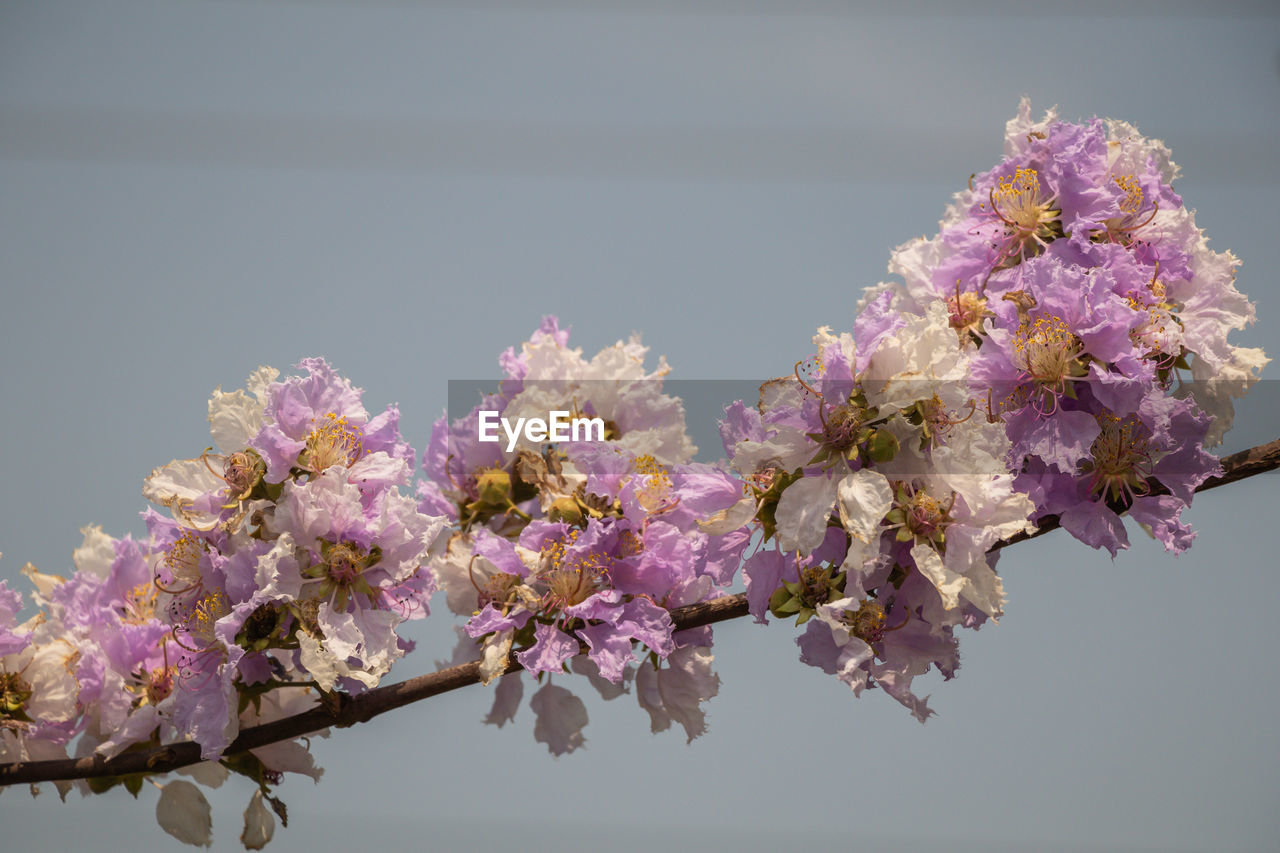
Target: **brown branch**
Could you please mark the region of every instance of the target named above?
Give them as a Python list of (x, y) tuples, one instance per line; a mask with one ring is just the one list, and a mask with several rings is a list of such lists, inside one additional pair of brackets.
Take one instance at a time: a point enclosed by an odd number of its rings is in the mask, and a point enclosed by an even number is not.
[[(458, 665), (357, 695), (335, 694), (335, 701), (296, 715), (242, 730), (225, 752), (228, 756), (274, 743), (300, 737), (333, 726), (343, 727), (365, 722), (388, 711), (480, 681), (479, 661)], [(82, 758), (0, 764), (0, 786), (47, 781), (80, 779), (140, 773), (162, 773), (200, 762), (200, 747), (191, 741), (124, 753), (108, 760), (98, 756)], [(1196, 491), (1208, 490), (1280, 468), (1280, 439), (1222, 458), (1223, 475), (1208, 479)], [(676, 632), (745, 616), (749, 612), (745, 594), (737, 594), (672, 610)], [(1061, 526), (1055, 515), (1041, 519), (1033, 533), (1017, 535), (997, 544), (997, 548), (1038, 537)], [(506, 672), (514, 672), (522, 668), (513, 654), (508, 657)]]

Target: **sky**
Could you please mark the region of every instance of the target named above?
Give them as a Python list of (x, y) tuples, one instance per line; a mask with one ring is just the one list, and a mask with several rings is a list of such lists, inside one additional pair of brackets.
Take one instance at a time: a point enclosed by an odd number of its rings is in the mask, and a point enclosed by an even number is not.
[[(820, 324), (850, 330), (861, 289), (882, 280), (892, 247), (933, 230), (951, 193), (999, 159), (1004, 125), (1025, 93), (1037, 111), (1057, 103), (1065, 118), (1122, 117), (1169, 144), (1185, 175), (1175, 186), (1215, 246), (1243, 259), (1237, 285), (1257, 302), (1259, 322), (1232, 340), (1279, 353), (1280, 10), (1272, 4), (919, 2), (883, 7), (831, 2), (327, 2), (12, 0), (0, 6), (0, 393), (5, 476), (0, 492), (0, 575), (24, 590), (23, 564), (67, 574), (84, 524), (140, 535), (141, 481), (153, 468), (207, 446), (206, 401), (214, 387), (238, 388), (252, 369), (321, 354), (363, 389), (370, 410), (398, 401), (405, 436), (421, 449), (455, 379), (497, 376), (496, 357), (555, 312), (589, 354), (637, 329), (682, 379), (760, 380), (787, 372)], [(710, 733), (688, 746), (675, 732), (653, 735), (632, 695), (605, 704), (586, 689), (588, 748), (555, 760), (534, 740), (528, 707), (502, 731), (480, 724), (491, 698), (477, 686), (418, 704), (313, 744), (325, 778), (289, 780), (280, 790), (292, 818), (267, 849), (648, 849), (690, 847), (758, 851), (836, 843), (855, 850), (1258, 851), (1280, 844), (1280, 752), (1272, 627), (1280, 580), (1265, 524), (1271, 474), (1199, 497), (1187, 516), (1201, 533), (1191, 551), (1175, 560), (1135, 531), (1134, 547), (1113, 561), (1059, 532), (1009, 550), (1000, 563), (1009, 600), (1002, 622), (963, 638), (959, 676), (926, 686), (938, 715), (923, 726), (883, 694), (855, 698), (839, 682), (797, 662), (791, 627), (737, 622), (716, 627), (720, 695), (710, 702)], [(7, 790), (0, 800), (5, 851), (107, 847), (179, 849), (154, 823), (154, 790), (85, 799)], [(1276, 438), (1280, 397), (1266, 380), (1240, 409), (1227, 451)], [(452, 648), (452, 621), (441, 599), (393, 677), (425, 673)], [(235, 850), (250, 787), (229, 782), (213, 793), (215, 850)], [(715, 459), (714, 427), (704, 415), (692, 427), (706, 459)]]

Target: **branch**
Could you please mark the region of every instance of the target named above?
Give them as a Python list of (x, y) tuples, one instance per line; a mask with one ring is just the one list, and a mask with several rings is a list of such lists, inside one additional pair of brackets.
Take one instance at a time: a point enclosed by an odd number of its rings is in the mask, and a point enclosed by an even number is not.
[[(225, 751), (226, 756), (313, 733), (329, 727), (345, 727), (367, 721), (385, 712), (481, 681), (478, 661), (454, 666), (354, 696), (334, 693), (335, 700), (300, 714), (244, 729)], [(98, 755), (82, 758), (0, 764), (0, 786), (47, 781), (81, 779), (141, 773), (163, 773), (200, 762), (200, 746), (193, 742), (181, 742), (123, 754), (108, 760)], [(1280, 468), (1280, 439), (1222, 458), (1223, 474), (1206, 480), (1196, 491), (1204, 491)], [(677, 609), (671, 613), (676, 632), (748, 615), (746, 594), (737, 594)], [(1036, 530), (995, 544), (994, 549), (1035, 538), (1060, 527), (1058, 516), (1047, 516), (1038, 521)], [(513, 653), (508, 658), (505, 673), (522, 669)], [(1157, 487), (1152, 494), (1168, 493)]]

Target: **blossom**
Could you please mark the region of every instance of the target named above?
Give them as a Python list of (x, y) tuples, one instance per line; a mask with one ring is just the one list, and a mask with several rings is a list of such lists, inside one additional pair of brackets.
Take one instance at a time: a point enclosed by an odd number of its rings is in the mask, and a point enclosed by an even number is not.
[[(403, 653), (394, 630), (406, 617), (398, 610), (397, 590), (417, 573), (426, 573), (429, 549), (445, 523), (443, 518), (421, 515), (411, 497), (395, 491), (382, 492), (368, 508), (345, 466), (336, 465), (304, 483), (287, 482), (269, 524), (274, 534), (291, 537), (304, 565), (298, 600), (315, 603), (314, 625), (323, 639), (324, 653), (313, 649), (319, 657), (307, 657), (317, 666), (338, 668), (342, 675), (373, 687)], [(419, 592), (424, 602), (435, 586), (429, 574)]]
[[(1036, 122), (1025, 99), (1007, 129), (1003, 161), (975, 178), (943, 216), (938, 235), (902, 245), (890, 265), (904, 280), (886, 288), (904, 309), (922, 312), (931, 300), (946, 299), (964, 346), (976, 348), (972, 372), (989, 419), (1002, 422), (1012, 443), (1012, 468), (1036, 502), (1036, 517), (1060, 514), (1065, 528), (1089, 544), (1116, 552), (1128, 543), (1118, 511), (1130, 510), (1174, 552), (1189, 546), (1193, 533), (1180, 519), (1195, 487), (1217, 469), (1204, 449), (1219, 443), (1232, 418), (1232, 399), (1246, 392), (1268, 360), (1260, 350), (1231, 345), (1228, 335), (1254, 321), (1254, 307), (1235, 287), (1236, 258), (1213, 250), (1172, 185), (1179, 171), (1164, 143), (1142, 137), (1130, 124), (1109, 120), (1063, 122), (1053, 110)], [(1169, 396), (1188, 401), (1188, 407), (1171, 406)]]
[(307, 377), (291, 377), (268, 386), (262, 427), (250, 443), (267, 464), (267, 482), (282, 482), (294, 467), (319, 475), (334, 464), (353, 469), (367, 455), (381, 454), (412, 464), (415, 454), (399, 435), (399, 409), (392, 405), (372, 419), (361, 403), (362, 391), (340, 376), (321, 358), (308, 358), (298, 363), (297, 367), (307, 371)]
[(250, 443), (263, 426), (268, 389), (280, 374), (276, 369), (264, 366), (259, 368), (246, 380), (247, 389), (224, 393), (220, 387), (215, 389), (208, 403), (208, 417), (212, 439), (221, 452), (220, 456), (210, 456), (208, 452), (197, 458), (173, 461), (153, 471), (144, 483), (143, 496), (157, 505), (168, 507), (177, 519), (189, 527), (207, 529), (228, 517), (230, 511), (254, 494), (266, 472), (265, 462)]
[(1003, 427), (981, 416), (972, 378), (983, 324), (957, 324), (954, 306), (935, 296), (919, 307), (884, 286), (869, 294), (852, 336), (821, 329), (813, 340), (818, 353), (797, 365), (794, 381), (778, 380), (763, 387), (758, 416), (738, 405), (729, 408), (722, 430), (735, 469), (746, 478), (754, 519), (771, 548), (761, 548), (744, 563), (749, 609), (761, 623), (768, 612), (807, 624), (799, 642), (802, 660), (842, 679), (858, 693), (868, 686), (881, 686), (923, 721), (931, 712), (910, 689), (912, 680), (935, 665), (948, 675), (957, 667), (954, 627), (974, 628), (1003, 613), (1003, 589), (987, 551), (998, 540), (1028, 529), (1035, 506), (1006, 465), (1012, 447)]
[[(456, 651), (455, 659), (479, 659), (481, 680), (488, 684), (505, 672), (510, 653), (532, 675), (583, 672), (604, 696), (614, 698), (636, 677), (638, 659), (647, 653), (660, 663), (681, 648), (669, 610), (716, 596), (732, 582), (749, 539), (741, 483), (725, 467), (689, 462), (694, 450), (685, 428), (683, 403), (661, 392), (665, 361), (649, 372), (638, 336), (606, 349), (588, 361), (569, 342), (555, 317), (547, 318), (520, 350), (510, 349), (499, 359), (507, 378), (463, 419), (437, 421), (422, 464), (429, 481), (418, 489), (421, 510), (446, 511), (457, 526), (433, 562), (452, 611), (468, 618), (464, 633), (479, 646)], [(561, 441), (536, 446), (526, 442), (510, 450), (477, 440), (481, 408), (515, 419), (561, 410), (604, 420), (604, 441)], [(518, 673), (501, 679), (488, 721), (501, 725), (513, 718), (523, 691)], [(534, 733), (558, 754), (578, 747), (578, 726), (561, 731), (540, 715)], [(535, 697), (541, 707), (576, 707), (569, 694), (543, 688)], [(694, 633), (709, 648), (710, 629)]]
[(451, 422), (446, 415), (436, 421), (421, 464), (429, 479), (419, 487), (421, 507), (430, 513), (449, 511), (467, 530), (476, 523), (517, 527), (532, 513), (549, 513), (558, 500), (566, 510), (573, 504), (575, 491), (584, 484), (584, 474), (576, 465), (575, 451), (590, 452), (592, 445), (585, 441), (565, 442), (558, 452), (547, 456), (521, 435), (510, 452), (504, 443), (479, 440), (480, 411), (491, 411), (513, 423), (523, 417), (546, 417), (553, 411), (571, 412), (576, 416), (600, 419), (605, 427), (605, 441), (637, 456), (650, 455), (661, 464), (688, 463), (696, 451), (685, 429), (683, 403), (662, 391), (662, 379), (670, 370), (663, 359), (653, 371), (644, 366), (647, 350), (636, 336), (603, 350), (588, 361), (580, 349), (568, 347), (568, 332), (560, 330), (557, 319), (549, 316), (517, 353), (509, 349), (500, 360), (506, 376), (498, 392), (484, 395), (479, 405)]

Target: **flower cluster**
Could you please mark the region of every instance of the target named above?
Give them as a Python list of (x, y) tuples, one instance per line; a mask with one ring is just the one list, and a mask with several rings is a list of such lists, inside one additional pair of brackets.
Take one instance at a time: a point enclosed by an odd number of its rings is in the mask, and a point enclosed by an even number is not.
[(1230, 345), (1228, 334), (1254, 321), (1254, 307), (1234, 286), (1236, 258), (1213, 250), (1171, 184), (1179, 172), (1163, 143), (1142, 137), (1127, 123), (1097, 119), (1080, 124), (1061, 121), (1053, 110), (1037, 123), (1025, 98), (1006, 132), (1004, 158), (994, 169), (974, 177), (945, 213), (938, 236), (911, 241), (895, 251), (890, 267), (904, 281), (874, 290), (871, 301), (891, 298), (897, 307), (917, 312), (944, 299), (962, 346), (973, 351), (973, 390), (989, 419), (1003, 422), (1014, 449), (1010, 465), (1036, 504), (1036, 519), (1052, 514), (1079, 540), (1115, 553), (1129, 544), (1118, 512), (1127, 511), (1174, 553), (1186, 549), (1195, 535), (1180, 517), (1197, 486), (1219, 469), (1205, 448), (1215, 446), (1232, 423), (1232, 399), (1246, 392), (1268, 360), (1260, 350)]
[[(504, 675), (512, 649), (524, 671), (545, 682), (529, 702), (537, 717), (535, 737), (557, 755), (580, 747), (587, 718), (582, 701), (552, 679), (569, 667), (588, 678), (607, 700), (628, 691), (632, 681), (656, 732), (680, 722), (690, 740), (706, 730), (701, 703), (718, 692), (718, 677), (711, 671), (711, 628), (675, 632), (669, 610), (718, 596), (732, 581), (750, 533), (740, 524), (699, 525), (737, 500), (740, 485), (723, 468), (690, 462), (695, 450), (686, 432), (683, 405), (662, 391), (665, 362), (651, 373), (644, 368), (645, 349), (636, 337), (604, 350), (589, 361), (568, 345), (568, 334), (549, 316), (518, 352), (509, 349), (500, 360), (505, 376), (502, 387), (461, 418), (437, 420), (422, 464), (429, 478), (420, 488), (422, 510), (447, 514), (457, 524), (447, 549), (435, 565), (453, 612), (469, 617), (453, 662), (480, 659), (485, 683)], [(556, 442), (534, 449), (527, 442), (506, 447), (477, 440), (482, 410), (510, 420), (562, 410), (603, 421), (601, 440)], [(513, 672), (500, 680), (487, 721), (500, 726), (513, 718), (523, 693), (522, 674)]]
[(949, 679), (959, 665), (956, 627), (975, 628), (1002, 613), (1003, 593), (988, 550), (996, 541), (1028, 528), (1032, 505), (1004, 464), (1010, 446), (1002, 428), (981, 417), (966, 389), (972, 355), (959, 347), (945, 307), (939, 302), (923, 316), (893, 313), (880, 304), (862, 315), (852, 334), (818, 330), (813, 358), (797, 364), (793, 376), (765, 384), (756, 408), (739, 402), (728, 408), (721, 432), (734, 469), (746, 480), (745, 496), (733, 511), (756, 520), (763, 538), (743, 567), (750, 610), (758, 621), (794, 615), (807, 628), (799, 640), (802, 660), (837, 676), (856, 692), (878, 685), (923, 721), (932, 711), (910, 690), (913, 678), (936, 666)]
[(922, 720), (932, 712), (909, 688), (913, 678), (935, 666), (949, 679), (959, 664), (954, 628), (976, 628), (1001, 614), (1003, 596), (991, 546), (1051, 514), (1076, 537), (1113, 555), (1129, 543), (1119, 513), (1128, 512), (1170, 551), (1182, 552), (1195, 536), (1180, 516), (1198, 486), (1220, 469), (1208, 450), (1231, 424), (1232, 398), (1244, 394), (1267, 360), (1261, 351), (1228, 344), (1228, 333), (1253, 321), (1253, 306), (1234, 287), (1235, 258), (1212, 250), (1170, 184), (1178, 172), (1164, 146), (1115, 121), (1062, 122), (1052, 113), (1034, 123), (1026, 100), (1008, 127), (1003, 162), (971, 181), (947, 212), (937, 236), (910, 241), (895, 252), (890, 268), (904, 280), (867, 289), (851, 335), (818, 331), (815, 356), (797, 365), (793, 377), (765, 384), (757, 407), (729, 407), (721, 429), (734, 469), (749, 481), (740, 511), (762, 531), (761, 545), (743, 566), (752, 613), (763, 622), (767, 611), (808, 624), (799, 642), (802, 660), (840, 678), (855, 690), (879, 685)]
[(237, 696), (262, 684), (310, 682), (321, 691), (374, 687), (405, 649), (395, 630), (404, 620), (424, 617), (437, 582), (426, 567), (428, 552), (446, 520), (421, 513), (408, 493), (414, 451), (401, 439), (395, 406), (372, 418), (361, 403), (361, 393), (319, 358), (299, 363), (306, 375), (278, 379), (274, 371), (262, 368), (250, 379), (248, 392), (214, 393), (208, 409), (218, 453), (170, 463), (148, 477), (143, 495), (172, 511), (169, 518), (151, 510), (145, 514), (152, 548), (158, 553), (155, 584), (180, 654), (179, 667), (192, 687), (178, 692), (173, 715), (180, 731), (201, 743), (206, 758), (217, 757), (235, 735)]
[[(1262, 351), (1231, 345), (1228, 334), (1254, 320), (1253, 305), (1234, 288), (1235, 258), (1212, 250), (1171, 185), (1178, 172), (1166, 148), (1119, 121), (1033, 121), (1026, 101), (1008, 127), (1003, 161), (958, 193), (935, 236), (903, 244), (889, 266), (901, 279), (868, 289), (850, 331), (818, 330), (810, 356), (761, 388), (758, 403), (728, 405), (720, 429), (727, 462), (696, 464), (682, 401), (664, 391), (665, 360), (650, 371), (638, 336), (585, 359), (553, 316), (498, 360), (504, 377), (464, 415), (436, 420), (420, 463), (400, 434), (396, 407), (371, 416), (359, 391), (321, 359), (302, 360), (294, 377), (259, 367), (242, 391), (214, 392), (208, 411), (214, 447), (154, 470), (144, 484), (146, 537), (115, 539), (89, 526), (69, 579), (26, 568), (40, 613), (20, 623), (21, 596), (0, 582), (0, 763), (122, 754), (180, 740), (197, 742), (204, 762), (182, 772), (212, 787), (234, 772), (254, 780), (242, 842), (260, 849), (287, 812), (272, 790), (286, 772), (320, 776), (306, 746), (294, 740), (230, 754), (240, 728), (280, 719), (375, 687), (412, 645), (397, 633), (404, 621), (423, 618), (438, 587), (464, 622), (451, 664), (469, 663), (496, 690), (486, 723), (502, 726), (515, 718), (528, 676), (540, 685), (530, 700), (536, 739), (558, 756), (585, 744), (586, 705), (565, 685), (580, 674), (608, 700), (633, 691), (656, 733), (678, 724), (690, 740), (707, 730), (704, 703), (718, 692), (710, 628), (672, 611), (726, 596), (742, 567), (747, 609), (759, 622), (795, 616), (801, 659), (861, 691), (881, 688), (923, 722), (933, 713), (914, 680), (935, 668), (948, 680), (959, 669), (958, 629), (976, 629), (1004, 613), (997, 546), (1052, 516), (1077, 538), (1115, 554), (1129, 543), (1120, 514), (1127, 513), (1170, 551), (1182, 552), (1195, 535), (1180, 518), (1198, 486), (1220, 469), (1211, 452), (1231, 423), (1232, 407), (1268, 362)], [(191, 844), (209, 843), (210, 807), (192, 781), (163, 784), (157, 816), (165, 830)], [(83, 792), (141, 788), (145, 773), (79, 783)], [(572, 431), (556, 431), (557, 415), (573, 420)]]
[[(91, 526), (75, 555), (76, 573), (66, 579), (28, 569), (42, 612), (19, 630), (13, 626), (17, 595), (0, 590), (5, 759), (66, 756), (65, 744), (78, 734), (77, 753), (107, 756), (179, 740), (194, 740), (202, 749), (200, 781), (218, 785), (231, 769), (259, 783), (250, 811), (259, 836), (271, 820), (264, 803), (284, 812), (269, 788), (287, 771), (320, 776), (306, 748), (296, 741), (265, 746), (216, 764), (241, 728), (300, 713), (340, 690), (358, 692), (376, 685), (409, 646), (395, 632), (402, 621), (424, 617), (437, 582), (427, 566), (430, 548), (447, 521), (421, 513), (407, 488), (415, 453), (401, 438), (394, 406), (371, 418), (361, 403), (361, 392), (317, 358), (299, 364), (305, 375), (280, 378), (277, 371), (262, 367), (250, 377), (247, 390), (214, 393), (208, 408), (215, 449), (158, 468), (147, 478), (142, 494), (167, 513), (146, 510), (146, 540), (114, 539)], [(200, 840), (199, 815), (208, 810), (197, 788), (165, 785), (174, 831)], [(127, 777), (94, 784), (95, 793), (121, 783), (136, 791), (142, 779)]]

